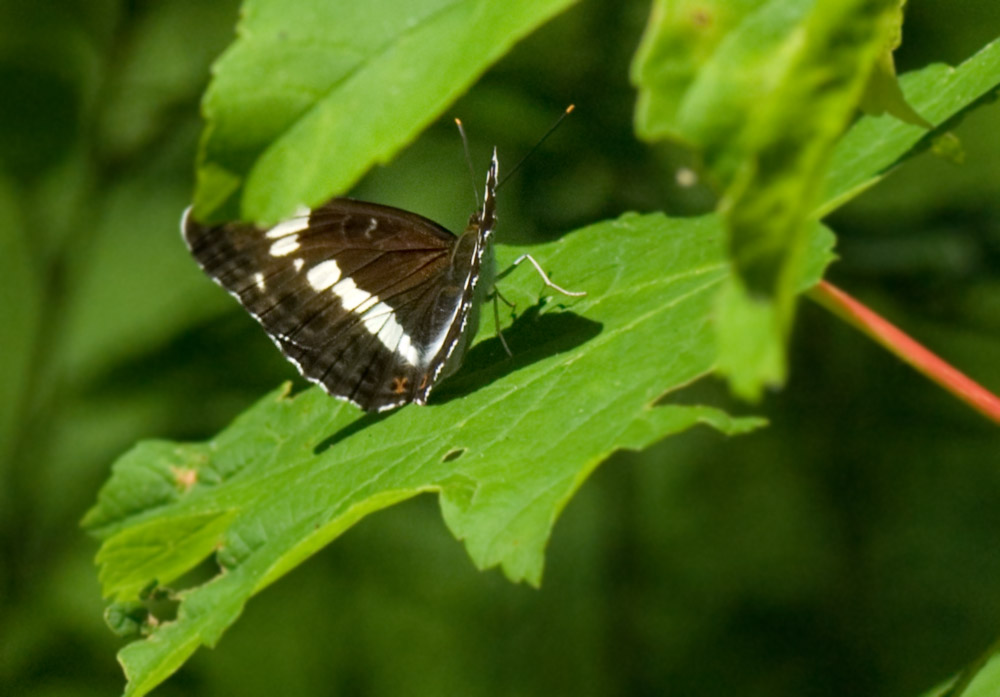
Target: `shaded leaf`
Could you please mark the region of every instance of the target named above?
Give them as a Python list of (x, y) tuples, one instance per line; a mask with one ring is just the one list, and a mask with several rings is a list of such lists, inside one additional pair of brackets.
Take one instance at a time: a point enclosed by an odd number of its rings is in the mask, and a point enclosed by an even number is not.
[[(738, 272), (719, 299), (720, 372), (729, 376), (734, 390), (745, 398), (757, 398), (763, 386), (782, 384), (785, 373), (785, 341), (794, 315), (796, 266), (803, 257), (804, 227), (818, 206), (824, 214), (833, 206), (820, 204), (829, 180), (828, 167), (835, 168), (835, 177), (855, 176), (850, 195), (876, 180), (875, 171), (836, 172), (843, 147), (833, 148), (859, 104), (873, 66), (877, 72), (873, 92), (883, 94), (881, 106), (906, 117), (905, 99), (892, 99), (890, 87), (897, 90), (890, 50), (898, 44), (902, 14), (899, 0), (858, 0), (848, 3), (775, 0), (734, 7), (728, 15), (709, 4), (703, 9), (684, 3), (658, 2), (633, 67), (633, 80), (640, 88), (636, 117), (638, 132), (646, 138), (677, 137), (701, 149), (711, 176), (724, 191), (721, 206), (729, 226), (732, 259)], [(878, 137), (870, 131), (856, 142), (859, 158), (878, 158), (880, 148), (865, 152)], [(885, 148), (898, 159), (927, 131), (921, 131), (903, 147)], [(916, 129), (894, 119), (886, 128), (909, 133)], [(922, 115), (934, 113), (908, 93), (909, 100)], [(975, 98), (966, 95), (951, 113), (969, 105)], [(969, 75), (964, 84), (976, 81)]]

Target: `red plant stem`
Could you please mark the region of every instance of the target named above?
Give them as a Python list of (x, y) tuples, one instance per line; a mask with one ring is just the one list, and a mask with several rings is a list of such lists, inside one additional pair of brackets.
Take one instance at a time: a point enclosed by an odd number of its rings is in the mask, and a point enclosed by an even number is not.
[(1000, 398), (989, 391), (924, 347), (898, 328), (852, 297), (826, 281), (822, 281), (808, 292), (809, 297), (868, 336), (901, 359), (982, 414), (1000, 425)]

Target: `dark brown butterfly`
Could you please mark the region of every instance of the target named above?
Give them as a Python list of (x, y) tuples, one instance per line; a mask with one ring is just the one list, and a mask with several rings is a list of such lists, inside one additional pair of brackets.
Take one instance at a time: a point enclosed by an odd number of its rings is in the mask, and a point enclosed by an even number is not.
[(332, 395), (377, 412), (412, 402), (424, 405), (435, 383), (455, 371), (479, 324), (478, 310), (493, 288), (495, 269), (492, 246), (498, 166), (494, 149), (481, 208), (472, 215), (464, 232), (458, 237), (429, 219), (393, 207), (338, 197), (313, 210), (304, 209), (291, 218), (265, 230), (243, 222), (209, 226), (196, 222), (187, 210), (182, 221), (182, 234), (193, 256), (210, 277), (239, 300), (300, 372)]

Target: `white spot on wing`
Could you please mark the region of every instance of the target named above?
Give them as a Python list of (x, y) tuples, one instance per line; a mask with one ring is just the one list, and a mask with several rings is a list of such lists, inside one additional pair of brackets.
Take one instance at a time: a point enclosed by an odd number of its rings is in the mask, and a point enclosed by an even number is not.
[(387, 348), (412, 365), (420, 365), (420, 354), (396, 317), (391, 307), (380, 300), (377, 296), (360, 289), (350, 277), (341, 277), (341, 271), (334, 260), (328, 260), (317, 265), (307, 272), (307, 280), (315, 290), (320, 291), (328, 289), (339, 298), (345, 310), (359, 316), (365, 329), (374, 336)]
[[(316, 265), (307, 272), (307, 280), (315, 291), (323, 291), (332, 286), (340, 280), (341, 272), (337, 264), (334, 260), (327, 260)], [(301, 268), (303, 261), (302, 259), (296, 259), (296, 271)]]
[(297, 250), (300, 246), (298, 235), (293, 233), (287, 236), (281, 237), (271, 245), (269, 252), (271, 256), (277, 257), (281, 256), (285, 256)]
[(310, 210), (302, 205), (296, 212), (295, 216), (279, 223), (272, 228), (266, 233), (266, 237), (270, 239), (277, 239), (300, 232), (308, 227), (309, 221)]
[(260, 291), (265, 291), (265, 286), (264, 275), (260, 272), (256, 272), (254, 275), (255, 284)]
[(375, 297), (373, 301), (373, 296), (365, 291), (360, 289), (349, 276), (339, 281), (331, 290), (335, 294), (340, 298), (344, 308), (350, 311), (358, 312), (362, 312), (372, 305), (379, 301)]
[(304, 265), (304, 260), (301, 258), (296, 258), (293, 262), (294, 267), (296, 272), (300, 272)]
[[(394, 350), (397, 342), (403, 334), (402, 326), (395, 321), (390, 310), (388, 313), (382, 313), (368, 314), (362, 319), (366, 329), (372, 334), (376, 335), (384, 345)], [(388, 308), (382, 303), (378, 303), (370, 312), (378, 310), (383, 307)]]
[(368, 331), (376, 336), (385, 347), (401, 356), (405, 360), (412, 365), (418, 365), (420, 357), (418, 352), (412, 344), (409, 336), (405, 334), (404, 328), (399, 324), (391, 307), (380, 301), (376, 302), (363, 316), (363, 324)]
[[(397, 352), (409, 363), (415, 366), (420, 363), (420, 354), (412, 344), (409, 336), (403, 333), (396, 349)], [(402, 327), (399, 328), (402, 332)]]

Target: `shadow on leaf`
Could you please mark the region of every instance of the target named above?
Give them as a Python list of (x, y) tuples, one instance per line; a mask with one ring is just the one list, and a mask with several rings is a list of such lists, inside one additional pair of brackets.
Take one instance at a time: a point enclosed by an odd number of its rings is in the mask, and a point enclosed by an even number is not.
[(454, 399), (466, 396), (482, 387), (541, 360), (576, 348), (598, 335), (602, 329), (602, 324), (568, 311), (541, 314), (543, 299), (516, 319), (503, 333), (513, 355), (507, 357), (499, 339), (495, 337), (479, 342), (466, 355), (460, 370), (433, 392), (429, 404), (433, 405), (444, 404)]
[[(515, 320), (511, 326), (504, 330), (504, 336), (514, 356), (506, 356), (498, 337), (478, 342), (466, 355), (460, 370), (441, 384), (432, 394), (428, 408), (444, 404), (472, 393), (486, 385), (541, 360), (576, 348), (599, 334), (603, 325), (570, 312), (555, 312), (540, 314), (544, 299)], [(320, 442), (314, 449), (314, 454), (319, 454), (352, 435), (393, 415), (396, 411), (365, 414)]]

